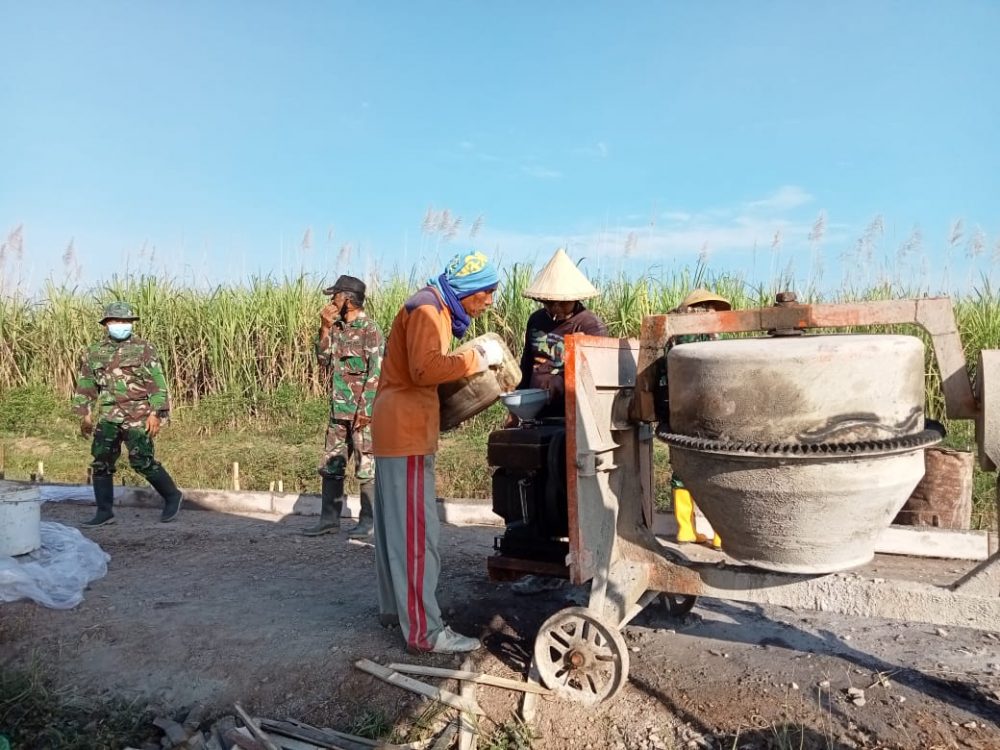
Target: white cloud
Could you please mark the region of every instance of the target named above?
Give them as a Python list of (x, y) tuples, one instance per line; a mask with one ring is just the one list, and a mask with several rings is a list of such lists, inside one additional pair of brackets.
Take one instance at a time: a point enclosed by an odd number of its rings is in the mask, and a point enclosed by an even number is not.
[(599, 141), (594, 144), (576, 148), (572, 151), (577, 155), (599, 158), (607, 158), (609, 154), (609, 149), (607, 145), (604, 141)]
[(464, 140), (459, 143), (459, 148), (464, 151), (471, 151), (475, 149), (475, 145), (472, 141)]
[(780, 187), (773, 193), (765, 198), (748, 202), (744, 206), (746, 210), (755, 211), (781, 211), (793, 209), (813, 201), (814, 197), (801, 187), (793, 185), (786, 185)]
[[(814, 197), (801, 187), (783, 186), (764, 198), (729, 206), (715, 206), (694, 210), (675, 207), (660, 213), (655, 223), (639, 212), (630, 212), (619, 217), (617, 225), (608, 226), (604, 217), (595, 217), (591, 224), (605, 229), (564, 234), (535, 234), (512, 231), (492, 230), (479, 236), (485, 243), (500, 249), (508, 260), (544, 261), (555, 247), (565, 246), (575, 256), (611, 258), (623, 253), (627, 237), (633, 232), (637, 240), (629, 254), (632, 258), (665, 261), (676, 258), (692, 259), (705, 249), (710, 253), (738, 253), (769, 252), (776, 232), (782, 236), (782, 254), (787, 256), (809, 251), (808, 237), (815, 219), (792, 210), (812, 201)], [(828, 223), (826, 241), (834, 243), (844, 238), (844, 227)], [(534, 167), (533, 177), (552, 177), (551, 171)]]
[(557, 179), (562, 177), (562, 173), (558, 171), (543, 166), (533, 165), (522, 165), (521, 169), (524, 174), (537, 179)]

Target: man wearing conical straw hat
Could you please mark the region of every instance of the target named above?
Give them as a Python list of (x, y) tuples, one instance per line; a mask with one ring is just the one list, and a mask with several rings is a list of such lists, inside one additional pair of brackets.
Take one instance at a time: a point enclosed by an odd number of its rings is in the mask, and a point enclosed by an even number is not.
[[(704, 543), (709, 540), (706, 536), (697, 532), (695, 510), (695, 505), (689, 490), (686, 489), (680, 477), (675, 472), (671, 478), (672, 498), (675, 518), (678, 526), (677, 542), (693, 542)], [(689, 293), (673, 311), (675, 313), (696, 313), (710, 311), (728, 311), (733, 307), (727, 299), (704, 288), (697, 288)], [(717, 339), (717, 334), (699, 334), (671, 338), (667, 345), (667, 351), (674, 346), (689, 343)], [(716, 533), (711, 541), (713, 548), (721, 548), (721, 539)]]
[(564, 249), (559, 248), (522, 295), (542, 303), (542, 308), (531, 315), (527, 323), (521, 363), (522, 380), (518, 388), (541, 388), (549, 391), (549, 401), (538, 417), (565, 417), (565, 394), (563, 376), (565, 346), (564, 337), (576, 333), (607, 337), (607, 328), (600, 318), (584, 306), (583, 301), (598, 295), (598, 291), (572, 261)]

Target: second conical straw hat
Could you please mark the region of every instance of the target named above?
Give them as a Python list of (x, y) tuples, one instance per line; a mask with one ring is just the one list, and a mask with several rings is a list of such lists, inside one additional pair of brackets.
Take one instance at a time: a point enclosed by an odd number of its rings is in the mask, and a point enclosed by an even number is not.
[(524, 297), (541, 301), (575, 301), (587, 299), (597, 296), (599, 292), (573, 262), (565, 251), (560, 248), (536, 276), (530, 285), (523, 293)]
[(730, 301), (720, 295), (703, 288), (697, 288), (689, 293), (680, 304), (677, 309), (682, 310), (692, 306), (709, 302), (715, 302), (719, 307), (719, 309), (728, 310), (732, 308)]

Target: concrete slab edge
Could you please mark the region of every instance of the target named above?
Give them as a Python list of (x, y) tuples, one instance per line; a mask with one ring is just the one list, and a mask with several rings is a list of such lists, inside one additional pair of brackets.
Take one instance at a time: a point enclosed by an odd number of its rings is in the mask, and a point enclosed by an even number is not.
[[(953, 530), (922, 527), (891, 526), (883, 532), (876, 547), (878, 553), (977, 561), (984, 560), (989, 556), (991, 547), (990, 532)], [(320, 497), (314, 494), (194, 489), (184, 490), (186, 507), (235, 514), (319, 515)], [(451, 525), (475, 525), (503, 527), (503, 520), (493, 512), (489, 501), (438, 498), (438, 514), (441, 521)], [(86, 485), (35, 484), (10, 480), (0, 481), (0, 490), (38, 487), (43, 501), (93, 504), (92, 489)], [(163, 504), (160, 498), (151, 488), (115, 486), (115, 505), (122, 507), (158, 508)], [(676, 534), (676, 524), (671, 513), (655, 513), (654, 534), (666, 537)], [(341, 516), (356, 519), (360, 508), (359, 496), (349, 495)], [(698, 515), (699, 531), (711, 535), (711, 528), (704, 516)]]

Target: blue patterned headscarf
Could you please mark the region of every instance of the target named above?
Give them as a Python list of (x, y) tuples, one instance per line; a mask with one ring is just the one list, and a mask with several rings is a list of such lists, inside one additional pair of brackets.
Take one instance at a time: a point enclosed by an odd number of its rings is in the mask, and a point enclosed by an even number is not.
[(463, 337), (471, 323), (471, 319), (460, 303), (462, 299), (481, 291), (490, 291), (497, 288), (499, 281), (498, 273), (485, 255), (477, 250), (457, 255), (446, 265), (444, 272), (437, 277), (428, 280), (428, 284), (436, 288), (441, 294), (451, 313), (453, 335), (457, 338)]

